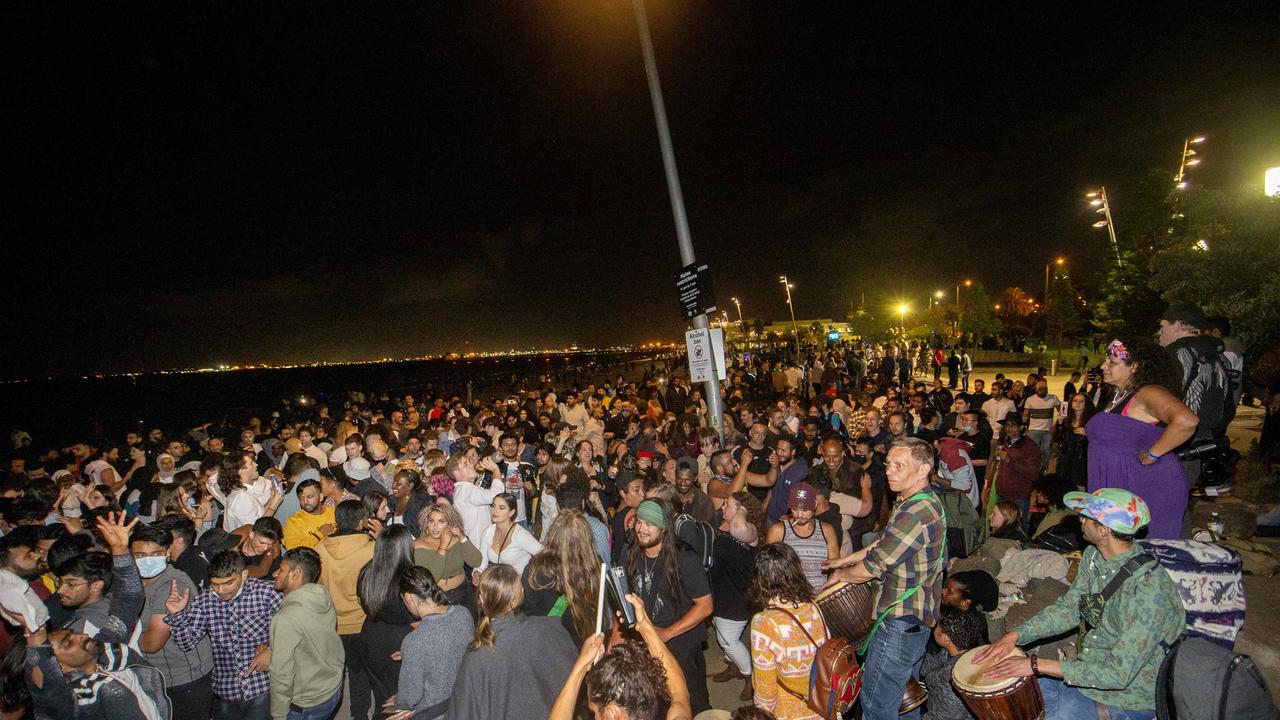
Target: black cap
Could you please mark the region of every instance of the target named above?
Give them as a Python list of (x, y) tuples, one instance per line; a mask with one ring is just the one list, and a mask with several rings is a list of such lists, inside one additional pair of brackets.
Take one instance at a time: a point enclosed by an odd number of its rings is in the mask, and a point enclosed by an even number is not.
[(1195, 305), (1187, 303), (1176, 303), (1170, 303), (1159, 319), (1171, 322), (1182, 322), (1198, 329), (1207, 327), (1208, 322), (1203, 312)]

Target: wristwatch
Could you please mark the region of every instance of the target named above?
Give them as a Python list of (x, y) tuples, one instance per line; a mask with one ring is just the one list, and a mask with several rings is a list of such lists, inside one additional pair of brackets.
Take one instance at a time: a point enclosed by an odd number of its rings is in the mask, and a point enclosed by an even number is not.
[(1031, 669), (1033, 675), (1039, 675), (1038, 664), (1038, 657), (1035, 655), (1029, 655)]

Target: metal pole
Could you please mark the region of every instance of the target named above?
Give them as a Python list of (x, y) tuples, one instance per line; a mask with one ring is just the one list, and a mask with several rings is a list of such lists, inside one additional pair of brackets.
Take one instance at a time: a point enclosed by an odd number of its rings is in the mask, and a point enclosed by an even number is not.
[(1046, 262), (1045, 269), (1044, 296), (1044, 307), (1047, 315), (1047, 313), (1049, 306), (1049, 278), (1050, 264)]
[(1122, 262), (1114, 229), (1114, 225), (1106, 192), (1104, 186), (1100, 188), (1100, 197), (1102, 201), (1112, 248), (1117, 261), (1117, 267), (1121, 266)]
[[(694, 265), (696, 259), (689, 231), (660, 82), (643, 0), (634, 0), (634, 4), (643, 54), (647, 81), (659, 138), (661, 152), (677, 235), (682, 266)], [(718, 372), (714, 367), (714, 351), (712, 357), (712, 376), (704, 385), (708, 408), (709, 424), (723, 439), (723, 407)], [(693, 317), (693, 324), (696, 329), (705, 330), (709, 327), (708, 319), (705, 313)]]

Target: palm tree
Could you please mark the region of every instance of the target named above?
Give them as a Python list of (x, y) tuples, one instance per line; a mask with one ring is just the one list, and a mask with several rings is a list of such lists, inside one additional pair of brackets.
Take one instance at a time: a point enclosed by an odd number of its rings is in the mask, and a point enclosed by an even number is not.
[(1035, 308), (1035, 300), (1022, 289), (1016, 286), (1007, 288), (1000, 294), (1000, 315), (1011, 317), (1025, 317), (1031, 314)]

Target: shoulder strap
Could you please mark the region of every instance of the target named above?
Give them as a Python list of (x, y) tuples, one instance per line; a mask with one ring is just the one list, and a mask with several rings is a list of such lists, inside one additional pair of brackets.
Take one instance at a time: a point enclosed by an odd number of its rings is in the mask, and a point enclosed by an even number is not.
[[(858, 654), (862, 655), (866, 653), (875, 634), (879, 627), (888, 617), (895, 607), (904, 602), (922, 589), (923, 583), (912, 586), (904, 592), (880, 614), (874, 623), (869, 633), (857, 650)], [(940, 572), (945, 561), (946, 547), (945, 533), (946, 523), (946, 515), (942, 505), (941, 498), (937, 498), (939, 505), (939, 511), (943, 521), (943, 532), (942, 545), (934, 569), (925, 577)], [(917, 500), (927, 500), (933, 493), (923, 491), (910, 496), (905, 502)]]
[(1156, 561), (1150, 554), (1142, 553), (1129, 559), (1100, 593), (1104, 603), (1111, 598), (1127, 580), (1138, 570), (1147, 564)]
[(787, 615), (802, 631), (808, 640), (817, 649), (819, 645), (805, 627), (803, 623), (790, 611), (780, 607), (775, 607), (771, 609), (775, 609)]

